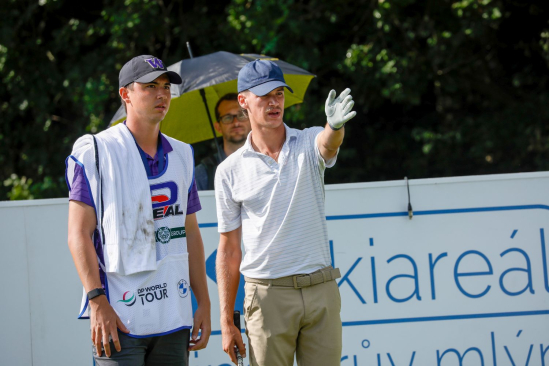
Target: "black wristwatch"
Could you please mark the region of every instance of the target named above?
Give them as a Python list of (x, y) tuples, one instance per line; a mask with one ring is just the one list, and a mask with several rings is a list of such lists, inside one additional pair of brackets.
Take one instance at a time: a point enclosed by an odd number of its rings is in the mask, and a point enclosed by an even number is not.
[(102, 288), (96, 288), (87, 293), (88, 300), (92, 300), (92, 299), (97, 297), (101, 295), (106, 295), (106, 293), (104, 289)]

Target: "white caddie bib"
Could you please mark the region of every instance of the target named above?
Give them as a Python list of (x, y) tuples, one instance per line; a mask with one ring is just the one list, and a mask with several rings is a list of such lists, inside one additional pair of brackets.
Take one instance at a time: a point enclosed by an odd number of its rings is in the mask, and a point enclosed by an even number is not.
[[(189, 145), (167, 137), (174, 150), (166, 155), (166, 162), (164, 170), (154, 177), (149, 177), (155, 232), (157, 269), (128, 275), (122, 275), (112, 272), (106, 272), (105, 287), (109, 301), (121, 320), (130, 331), (129, 336), (146, 337), (168, 334), (181, 329), (189, 329), (193, 326), (187, 245), (185, 225), (188, 196), (194, 175), (194, 161), (192, 149)], [(83, 308), (80, 316), (88, 314), (88, 303), (86, 297), (82, 302)]]

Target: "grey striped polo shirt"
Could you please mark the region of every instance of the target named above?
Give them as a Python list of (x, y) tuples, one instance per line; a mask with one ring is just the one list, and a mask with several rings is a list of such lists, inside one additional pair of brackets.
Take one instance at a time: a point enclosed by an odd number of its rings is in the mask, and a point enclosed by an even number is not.
[(238, 229), (242, 224), (242, 238), (244, 249), (244, 255), (240, 270), (245, 276), (253, 278), (277, 278), (300, 273), (310, 273), (327, 266), (331, 263), (324, 205), (324, 168), (334, 166), (337, 156), (325, 162), (321, 155), (316, 140), (323, 127), (315, 127), (302, 130), (292, 129), (285, 125), (286, 138), (277, 162), (270, 157), (254, 150), (250, 140), (253, 131), (249, 134), (245, 145), (231, 155), (218, 166), (215, 179), (215, 191), (219, 232), (223, 233)]

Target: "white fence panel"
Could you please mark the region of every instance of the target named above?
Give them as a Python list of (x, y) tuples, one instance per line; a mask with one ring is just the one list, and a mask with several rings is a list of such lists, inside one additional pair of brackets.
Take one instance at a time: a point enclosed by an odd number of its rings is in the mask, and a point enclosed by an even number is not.
[[(335, 185), (326, 187), (326, 207), (330, 242), (334, 264), (341, 269), (343, 277), (339, 281), (342, 298), (343, 342), (342, 366), (446, 366), (549, 365), (549, 281), (546, 237), (549, 226), (549, 172), (417, 180), (409, 181), (414, 215), (410, 221), (407, 211), (408, 199), (405, 181)], [(0, 352), (8, 365), (92, 365), (88, 321), (76, 320), (81, 293), (81, 285), (67, 247), (67, 199), (22, 202), (0, 202), (0, 223), (1, 233), (0, 279), (4, 294), (0, 315)], [(200, 192), (203, 209), (198, 215), (206, 250), (208, 282), (212, 304), (212, 336), (207, 350), (191, 353), (191, 366), (223, 366), (231, 364), (221, 349), (218, 300), (214, 263), (218, 237), (213, 192)]]

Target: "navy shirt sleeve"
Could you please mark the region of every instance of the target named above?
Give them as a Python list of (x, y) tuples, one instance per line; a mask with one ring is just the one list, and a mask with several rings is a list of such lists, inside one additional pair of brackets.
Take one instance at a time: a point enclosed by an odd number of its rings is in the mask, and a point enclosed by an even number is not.
[(84, 203), (94, 208), (94, 206), (88, 186), (84, 175), (84, 171), (80, 165), (76, 163), (75, 167), (73, 180), (71, 188), (69, 195), (69, 200), (79, 201)]
[(195, 181), (193, 179), (193, 183), (190, 191), (188, 195), (187, 214), (188, 215), (195, 213), (201, 210), (201, 206), (197, 190)]

